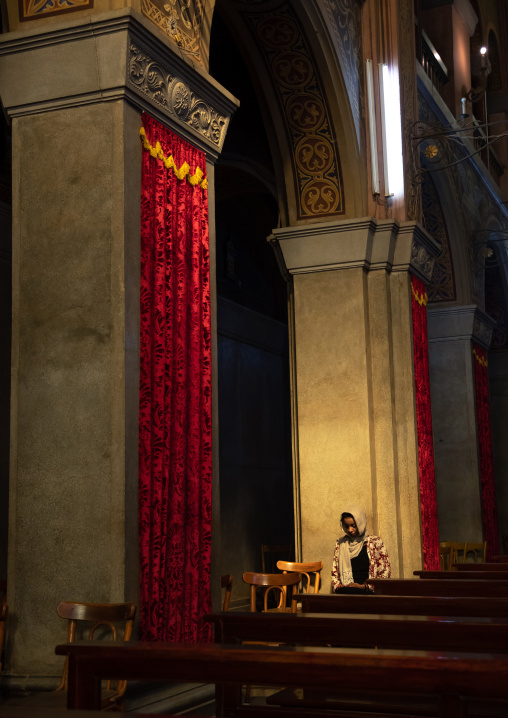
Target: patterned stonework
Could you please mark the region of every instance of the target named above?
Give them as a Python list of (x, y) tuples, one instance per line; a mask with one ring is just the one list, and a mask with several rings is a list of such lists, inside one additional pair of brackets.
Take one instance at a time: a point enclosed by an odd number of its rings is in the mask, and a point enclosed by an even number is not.
[(132, 42), (130, 48), (128, 82), (139, 91), (164, 108), (179, 121), (190, 126), (194, 130), (221, 149), (228, 123), (228, 118), (218, 113), (206, 102), (193, 92), (186, 82), (170, 73), (158, 63), (151, 59), (148, 53)]
[(418, 118), (416, 67), (414, 4), (413, 0), (397, 0), (399, 22), (398, 22), (400, 54), (398, 60), (398, 66), (401, 95), (400, 99), (401, 107), (403, 155), (404, 171), (404, 192), (407, 218), (416, 221), (421, 221), (421, 201), (419, 188), (415, 180), (414, 173), (412, 147), (412, 138), (413, 124)]
[(204, 18), (207, 17), (207, 10), (213, 2), (209, 0), (141, 0), (142, 13), (158, 27), (189, 56), (201, 64), (200, 42)]
[(422, 196), (423, 224), (425, 228), (441, 245), (441, 250), (435, 261), (431, 282), (428, 288), (428, 297), (430, 302), (452, 301), (456, 298), (453, 268), (448, 236), (440, 202), (432, 181), (427, 174), (422, 180)]
[(411, 265), (418, 270), (421, 275), (428, 281), (429, 281), (432, 275), (435, 259), (429, 253), (425, 247), (415, 240), (413, 240), (411, 251)]
[(359, 143), (362, 131), (361, 118), (363, 111), (363, 96), (361, 92), (361, 82), (363, 75), (361, 35), (361, 0), (320, 0), (324, 15), (327, 19), (346, 85), (357, 136)]
[[(466, 246), (466, 251), (469, 262), (467, 282), (472, 289), (470, 301), (478, 306), (483, 311), (485, 307), (484, 267), (484, 258), (479, 255), (478, 247), (474, 244), (476, 236), (492, 227), (500, 231), (508, 231), (508, 224), (501, 214), (498, 205), (486, 185), (478, 179), (474, 158), (460, 163), (449, 169), (437, 170), (444, 173), (454, 207), (451, 214), (455, 223), (455, 231), (458, 236), (463, 235)], [(437, 126), (444, 125), (443, 120), (422, 94), (419, 94), (419, 120)], [(458, 144), (447, 143), (445, 149), (445, 164), (450, 164), (464, 158)], [(433, 168), (422, 151), (420, 158), (422, 167)], [(443, 208), (444, 217), (448, 217), (446, 204)]]
[[(263, 5), (255, 2), (246, 3), (239, 0), (237, 4), (256, 39), (257, 44), (270, 73), (281, 109), (291, 150), (297, 202), (297, 219), (321, 216), (331, 217), (345, 214), (343, 183), (340, 160), (329, 107), (315, 61), (297, 17), (288, 2), (279, 4), (275, 9), (269, 11), (263, 10)], [(245, 10), (246, 4), (250, 11)]]
[(93, 0), (19, 0), (19, 21), (33, 20), (51, 15), (55, 15), (93, 8)]

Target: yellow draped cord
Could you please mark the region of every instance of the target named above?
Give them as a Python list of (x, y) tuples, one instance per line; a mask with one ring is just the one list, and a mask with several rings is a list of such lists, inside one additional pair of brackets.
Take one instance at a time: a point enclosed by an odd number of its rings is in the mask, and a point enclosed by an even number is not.
[(194, 186), (199, 186), (204, 190), (208, 188), (207, 178), (203, 179), (204, 173), (200, 167), (197, 167), (194, 174), (192, 174), (188, 163), (184, 162), (180, 168), (177, 167), (172, 154), (168, 157), (165, 156), (159, 141), (156, 142), (155, 146), (151, 145), (146, 136), (145, 128), (140, 128), (140, 135), (144, 149), (148, 151), (153, 158), (161, 160), (167, 169), (172, 171), (179, 180), (187, 179), (190, 184)]

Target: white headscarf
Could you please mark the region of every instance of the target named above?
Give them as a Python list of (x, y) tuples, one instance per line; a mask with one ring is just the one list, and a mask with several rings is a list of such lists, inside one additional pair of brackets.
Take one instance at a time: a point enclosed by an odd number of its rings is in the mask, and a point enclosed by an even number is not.
[(340, 515), (350, 514), (354, 519), (358, 532), (356, 536), (351, 536), (347, 533), (345, 525), (341, 519), (341, 527), (345, 535), (339, 541), (339, 562), (338, 560), (339, 578), (341, 583), (344, 587), (353, 582), (353, 575), (351, 565), (351, 559), (357, 557), (361, 552), (364, 542), (367, 537), (366, 528), (366, 513), (359, 507), (353, 506), (343, 510)]

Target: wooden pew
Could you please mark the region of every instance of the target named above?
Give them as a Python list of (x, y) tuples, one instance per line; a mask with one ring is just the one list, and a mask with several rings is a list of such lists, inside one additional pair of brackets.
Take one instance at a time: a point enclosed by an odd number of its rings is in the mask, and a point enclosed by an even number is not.
[[(446, 579), (455, 580), (467, 580), (506, 581), (508, 586), (508, 573), (500, 571), (489, 571), (485, 570), (473, 571), (444, 571), (422, 570), (413, 571), (413, 575), (414, 575), (426, 580), (431, 579), (437, 579), (442, 580)], [(498, 564), (502, 566), (504, 564)]]
[(424, 615), (435, 616), (508, 617), (508, 598), (492, 598), (460, 596), (409, 596), (369, 595), (365, 596), (324, 594), (299, 594), (296, 599), (302, 606), (302, 613), (343, 613)]
[(508, 581), (498, 580), (489, 581), (481, 580), (458, 580), (445, 578), (447, 579), (369, 579), (369, 583), (374, 587), (374, 592), (379, 595), (416, 596), (460, 596), (495, 597), (508, 597)]
[(454, 563), (452, 566), (455, 570), (460, 572), (481, 571), (494, 571), (503, 573), (508, 573), (508, 563), (494, 563)]
[[(366, 686), (378, 693), (391, 692), (439, 696), (438, 718), (461, 718), (465, 717), (463, 697), (506, 700), (506, 686), (508, 682), (508, 656), (414, 651), (378, 651), (370, 649), (322, 649), (318, 651), (307, 648), (223, 647), (208, 645), (141, 643), (109, 644), (84, 641), (56, 646), (56, 654), (69, 656), (69, 678), (68, 709), (98, 709), (100, 705), (100, 681), (104, 678), (134, 680), (177, 680), (200, 682), (295, 686), (309, 688), (364, 691)], [(245, 715), (280, 718), (295, 715), (294, 709), (245, 707), (253, 710), (242, 711), (236, 703), (224, 707), (228, 715)], [(321, 709), (310, 709), (298, 714), (304, 718), (318, 718), (323, 715)], [(332, 711), (328, 715), (341, 715)]]
[(231, 645), (240, 644), (244, 641), (258, 641), (296, 645), (327, 646), (359, 648), (377, 647), (384, 649), (412, 649), (416, 647), (423, 650), (450, 651), (507, 652), (508, 642), (508, 618), (460, 618), (396, 615), (350, 614), (265, 614), (230, 612), (210, 614), (206, 619), (215, 625), (215, 642), (219, 645)]
[[(0, 718), (54, 718), (58, 714), (62, 715), (62, 711), (55, 712), (55, 708), (43, 708), (32, 705), (28, 706), (24, 706), (22, 704), (15, 706), (10, 706), (0, 705)], [(78, 710), (72, 712), (72, 718), (97, 718), (97, 711), (87, 710)], [(134, 718), (153, 718), (153, 714), (144, 714), (136, 713)], [(163, 718), (176, 718), (169, 714), (165, 713)]]
[[(508, 618), (455, 618), (443, 617), (360, 614), (263, 614), (262, 613), (213, 613), (206, 618), (215, 625), (215, 641), (217, 645), (239, 645), (243, 641), (262, 641), (294, 645), (331, 646), (343, 648), (414, 649), (441, 651), (485, 652), (506, 654), (508, 643)], [(421, 697), (403, 697), (393, 694), (378, 696), (367, 688), (361, 694), (347, 690), (327, 691), (285, 689), (268, 698), (267, 704), (294, 708), (296, 717), (303, 708), (365, 710), (387, 714), (405, 709), (406, 713), (413, 714), (415, 703), (424, 707), (427, 714), (437, 714), (436, 701), (422, 701)], [(239, 703), (238, 688), (226, 687), (217, 692), (218, 714), (223, 703), (234, 703), (229, 697), (232, 692)], [(504, 709), (497, 706), (497, 714), (506, 718)], [(333, 596), (339, 604), (342, 596)], [(365, 597), (349, 596), (354, 599)]]

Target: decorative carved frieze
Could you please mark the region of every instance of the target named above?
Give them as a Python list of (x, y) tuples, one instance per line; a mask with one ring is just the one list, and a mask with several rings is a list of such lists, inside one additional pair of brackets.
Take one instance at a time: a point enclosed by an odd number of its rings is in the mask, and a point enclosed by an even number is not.
[(411, 266), (417, 270), (418, 270), (419, 274), (423, 275), (429, 283), (431, 279), (435, 261), (435, 257), (430, 255), (426, 247), (421, 244), (414, 237), (411, 248)]
[(477, 315), (475, 315), (473, 323), (472, 338), (478, 342), (486, 348), (489, 348), (491, 343), (493, 328), (492, 324), (487, 324)]
[(130, 42), (129, 59), (128, 83), (146, 95), (154, 102), (160, 105), (181, 122), (186, 124), (212, 142), (220, 148), (228, 123), (228, 118), (218, 112), (208, 103), (192, 90), (184, 80), (172, 74), (136, 43)]
[[(128, 102), (142, 112), (148, 112), (205, 152), (212, 161), (221, 152), (230, 116), (238, 104), (234, 97), (211, 77), (188, 61), (181, 51), (172, 46), (150, 22), (128, 7), (117, 11), (85, 18), (82, 22), (62, 23), (22, 33), (0, 35), (0, 92), (5, 112), (10, 118), (117, 100)], [(64, 75), (54, 70), (60, 67), (66, 67)], [(110, 62), (112, 57), (119, 59), (114, 63)], [(45, 91), (41, 100), (41, 85)]]
[(20, 0), (19, 5), (19, 18), (20, 22), (39, 19), (72, 12), (94, 8), (94, 4), (93, 0)]

